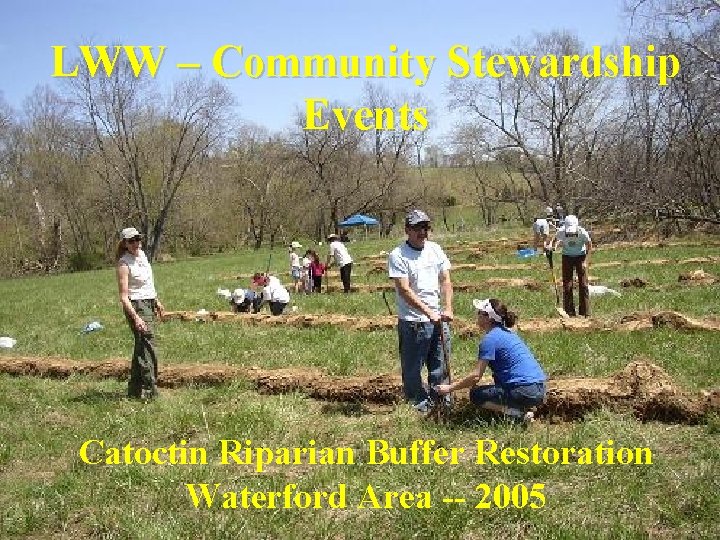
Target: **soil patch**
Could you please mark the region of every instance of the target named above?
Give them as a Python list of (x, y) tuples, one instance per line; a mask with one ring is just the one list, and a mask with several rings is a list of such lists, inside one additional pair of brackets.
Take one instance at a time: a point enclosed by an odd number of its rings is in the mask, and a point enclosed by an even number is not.
[(688, 285), (711, 285), (720, 281), (716, 276), (706, 272), (702, 269), (698, 269), (687, 273), (680, 274), (678, 281)]
[[(489, 288), (524, 288), (528, 290), (537, 291), (545, 289), (543, 283), (535, 279), (523, 278), (490, 278), (483, 281), (471, 283), (453, 283), (453, 290), (457, 291), (470, 292), (486, 291)], [(395, 291), (395, 287), (393, 283), (387, 283), (383, 284), (359, 284), (351, 286), (351, 292), (368, 292)], [(342, 286), (339, 284), (328, 284), (324, 290), (331, 292), (337, 292), (342, 291)]]
[[(720, 331), (720, 320), (713, 317), (695, 319), (674, 311), (659, 311), (655, 312), (637, 312), (623, 315), (610, 319), (591, 318), (521, 319), (516, 326), (520, 332), (570, 331), (575, 332), (610, 331), (637, 331), (669, 326), (681, 330)], [(319, 326), (336, 326), (358, 331), (390, 330), (396, 328), (397, 318), (389, 315), (375, 316), (349, 316), (337, 314), (318, 315), (314, 314), (293, 314), (274, 316), (267, 313), (250, 314), (225, 311), (196, 312), (192, 311), (175, 311), (165, 313), (165, 320), (208, 322), (232, 322), (249, 325), (290, 326), (298, 328), (311, 328)], [(459, 320), (452, 322), (453, 335), (463, 338), (474, 338), (479, 335), (475, 324)]]
[(632, 287), (643, 288), (648, 285), (647, 281), (641, 278), (636, 277), (634, 278), (630, 278), (624, 279), (619, 282), (622, 287)]
[[(471, 259), (480, 259), (493, 253), (514, 253), (520, 245), (529, 246), (527, 240), (511, 240), (503, 239), (448, 246), (443, 249), (448, 255), (459, 256), (464, 255)], [(599, 251), (625, 249), (653, 249), (669, 247), (707, 247), (712, 248), (720, 246), (720, 242), (712, 240), (702, 242), (694, 241), (685, 242), (679, 241), (662, 242), (652, 241), (623, 241), (604, 243), (593, 240), (593, 251)], [(375, 267), (387, 264), (387, 254), (382, 254), (365, 256), (360, 259), (359, 264), (367, 263)], [(720, 257), (711, 256), (688, 259), (687, 262), (720, 262)], [(498, 269), (503, 269), (499, 266), (491, 268)], [(644, 264), (639, 261), (633, 261), (639, 264)], [(659, 262), (655, 264), (663, 264)]]
[[(693, 394), (680, 389), (662, 368), (646, 360), (640, 359), (631, 363), (619, 372), (608, 378), (560, 378), (548, 380), (547, 401), (537, 409), (537, 416), (555, 420), (574, 420), (602, 407), (619, 412), (629, 412), (642, 421), (657, 420), (666, 422), (694, 424), (702, 421), (707, 414), (720, 412), (720, 389)], [(313, 398), (336, 402), (391, 404), (400, 402), (402, 398), (402, 382), (397, 374), (385, 374), (374, 376), (333, 377), (313, 368), (299, 368), (271, 370), (239, 367), (221, 364), (173, 364), (161, 366), (158, 383), (160, 387), (171, 388), (192, 385), (217, 385), (239, 380), (250, 381), (260, 393), (275, 394), (299, 391)], [(33, 376), (63, 379), (79, 374), (99, 379), (112, 378), (122, 380), (128, 377), (129, 361), (120, 359), (112, 359), (101, 362), (80, 361), (58, 358), (26, 357), (1, 357), (0, 371), (17, 376)], [(458, 412), (467, 405), (466, 394), (462, 391), (458, 396)]]
[[(720, 257), (710, 256), (684, 259), (657, 259), (635, 260), (626, 260), (610, 261), (593, 263), (591, 268), (606, 268), (634, 266), (665, 265), (675, 264), (675, 265), (698, 264), (708, 263), (713, 264), (720, 263)], [(524, 270), (528, 268), (528, 263), (485, 265), (487, 264), (460, 263), (453, 263), (452, 270), (466, 270), (485, 271), (508, 270)], [(368, 273), (379, 273), (387, 271), (387, 263), (384, 261), (375, 263), (375, 266), (368, 271)]]

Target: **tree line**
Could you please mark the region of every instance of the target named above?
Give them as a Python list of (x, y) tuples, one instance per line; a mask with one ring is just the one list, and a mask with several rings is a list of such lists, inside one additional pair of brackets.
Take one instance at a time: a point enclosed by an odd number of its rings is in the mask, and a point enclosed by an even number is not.
[[(248, 245), (258, 248), (299, 236), (322, 239), (346, 216), (359, 211), (379, 217), (384, 233), (401, 223), (404, 210), (417, 204), (437, 211), (456, 203), (473, 206), (487, 225), (497, 222), (501, 205), (512, 204), (521, 220), (528, 221), (546, 204), (558, 203), (584, 216), (626, 221), (630, 227), (645, 219), (685, 220), (689, 223), (720, 221), (719, 143), (720, 35), (720, 2), (713, 0), (637, 0), (627, 5), (631, 45), (655, 44), (657, 54), (674, 53), (681, 60), (682, 72), (665, 87), (652, 78), (601, 79), (576, 76), (558, 79), (530, 77), (454, 80), (448, 84), (446, 108), (462, 113), (463, 120), (433, 146), (451, 154), (463, 183), (459, 189), (428, 174), (429, 132), (340, 129), (336, 124), (324, 131), (304, 131), (305, 120), (299, 112), (292, 127), (275, 134), (262, 127), (239, 123), (233, 116), (234, 98), (223, 84), (198, 77), (179, 82), (163, 95), (152, 79), (136, 78), (127, 65), (121, 65), (112, 78), (90, 77), (87, 71), (58, 91), (41, 85), (27, 98), (21, 111), (14, 110), (0, 97), (0, 273), (6, 275), (34, 269), (90, 268), (111, 259), (119, 229), (132, 224), (143, 232), (150, 258), (177, 251), (199, 253)], [(506, 50), (502, 54), (582, 54), (588, 47), (571, 33), (558, 31), (519, 40)], [(395, 95), (378, 84), (366, 84), (361, 102), (370, 108), (420, 104), (420, 96)]]

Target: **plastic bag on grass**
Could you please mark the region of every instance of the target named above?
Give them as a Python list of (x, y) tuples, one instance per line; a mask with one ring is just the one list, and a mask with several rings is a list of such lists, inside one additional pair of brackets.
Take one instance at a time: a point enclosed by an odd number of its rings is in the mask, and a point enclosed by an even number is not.
[(96, 331), (104, 329), (104, 326), (98, 321), (92, 321), (85, 326), (81, 332), (83, 334), (87, 334)]
[(17, 342), (17, 340), (11, 337), (5, 336), (1, 337), (0, 338), (0, 348), (13, 348)]

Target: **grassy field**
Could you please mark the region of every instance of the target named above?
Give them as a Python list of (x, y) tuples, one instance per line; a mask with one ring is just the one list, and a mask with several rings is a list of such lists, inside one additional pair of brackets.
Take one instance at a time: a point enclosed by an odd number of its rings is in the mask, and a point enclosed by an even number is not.
[[(261, 395), (243, 379), (226, 386), (164, 389), (159, 400), (146, 404), (125, 400), (126, 383), (75, 376), (65, 380), (0, 375), (0, 538), (430, 538), (715, 538), (720, 514), (720, 420), (712, 416), (699, 426), (638, 422), (635, 418), (602, 410), (574, 423), (549, 424), (539, 420), (527, 430), (470, 417), (442, 426), (422, 421), (409, 407), (335, 403), (312, 400), (301, 394)], [(130, 356), (131, 338), (118, 303), (113, 269), (102, 271), (0, 281), (0, 334), (18, 339), (16, 348), (0, 352), (4, 356), (54, 356), (90, 362)], [(315, 329), (170, 322), (159, 326), (160, 367), (175, 363), (217, 363), (260, 368), (318, 367), (333, 375), (370, 375), (399, 371), (395, 331), (356, 332), (330, 327)], [(692, 391), (720, 387), (720, 333), (660, 329), (630, 333), (579, 334), (558, 332), (525, 336), (550, 376), (607, 376), (639, 356), (660, 365), (682, 386)], [(666, 264), (590, 269), (599, 282), (620, 290), (619, 280), (640, 276), (658, 289), (622, 289), (622, 296), (593, 298), (593, 314), (603, 318), (648, 309), (674, 309), (693, 316), (720, 315), (719, 285), (688, 287), (678, 284), (678, 274), (700, 266)], [(269, 251), (246, 252), (153, 265), (162, 302), (171, 310), (228, 309), (215, 290), (247, 285), (231, 276), (265, 269)], [(472, 318), (471, 298), (495, 295), (517, 310), (521, 318), (554, 316), (555, 297), (544, 260), (521, 261), (511, 251), (492, 253), (471, 263), (523, 265), (513, 271), (454, 271), (453, 281), (465, 284), (493, 277), (528, 277), (547, 283), (545, 290), (499, 289), (476, 294), (456, 293), (456, 316)], [(613, 440), (615, 447), (651, 448), (652, 465), (479, 464), (475, 458), (478, 441), (486, 438), (504, 447), (591, 447)], [(220, 463), (222, 440), (252, 441), (252, 446), (269, 448), (348, 447), (355, 451), (355, 464), (272, 464), (259, 473), (253, 465)], [(165, 448), (173, 444), (207, 449), (207, 464), (86, 464), (78, 451), (90, 439), (115, 447)], [(280, 492), (292, 483), (302, 492), (347, 490), (345, 508), (268, 508), (222, 508), (222, 492)], [(415, 439), (434, 439), (437, 447), (467, 449), (457, 464), (371, 464), (370, 441), (380, 439), (396, 447), (410, 447)], [(299, 313), (387, 314), (378, 292), (293, 297)], [(675, 260), (717, 254), (717, 248), (671, 246), (660, 248), (597, 251), (592, 262), (665, 258)], [(386, 283), (386, 275), (369, 273), (362, 257), (391, 249), (400, 239), (351, 243), (356, 283)], [(544, 504), (539, 509), (504, 496), (503, 486), (543, 484)], [(477, 341), (453, 339), (453, 370), (457, 376), (472, 367)], [(501, 235), (516, 239), (518, 230), (437, 236), (443, 246)], [(187, 484), (221, 484), (211, 509), (201, 500), (196, 509)], [(276, 248), (270, 265), (278, 274), (285, 273), (286, 253)], [(86, 335), (79, 333), (88, 322), (98, 320), (105, 329)], [(489, 508), (474, 508), (484, 497), (480, 483), (490, 486)], [(385, 492), (407, 492), (416, 497), (394, 498), (386, 509)], [(720, 276), (720, 264), (703, 264), (704, 271)], [(374, 488), (380, 509), (369, 501), (368, 486)], [(466, 254), (457, 254), (452, 262), (468, 262)], [(444, 498), (465, 499), (465, 503), (442, 502)], [(429, 508), (415, 508), (416, 503), (429, 502)]]

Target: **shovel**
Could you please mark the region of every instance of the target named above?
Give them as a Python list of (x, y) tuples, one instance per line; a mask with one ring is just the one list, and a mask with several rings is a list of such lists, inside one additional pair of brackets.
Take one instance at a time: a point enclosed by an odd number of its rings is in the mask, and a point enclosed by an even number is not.
[(386, 292), (384, 289), (381, 294), (389, 314), (391, 316), (393, 315), (392, 310), (386, 296)]
[(551, 249), (545, 248), (545, 254), (551, 271), (551, 275), (554, 287), (556, 298), (556, 306), (555, 308), (558, 314), (560, 314), (562, 318), (569, 318), (568, 314), (560, 304), (560, 296), (558, 287), (557, 282), (555, 277), (553, 261), (553, 250)]
[[(448, 423), (450, 416), (453, 397), (451, 392), (448, 399), (444, 396), (440, 396), (434, 388), (430, 385), (429, 394), (433, 402), (433, 406), (425, 418), (432, 418), (437, 424), (444, 424)], [(451, 382), (450, 355), (448, 351), (443, 322), (441, 320), (440, 325), (440, 338), (444, 370), (444, 379), (449, 385)]]

